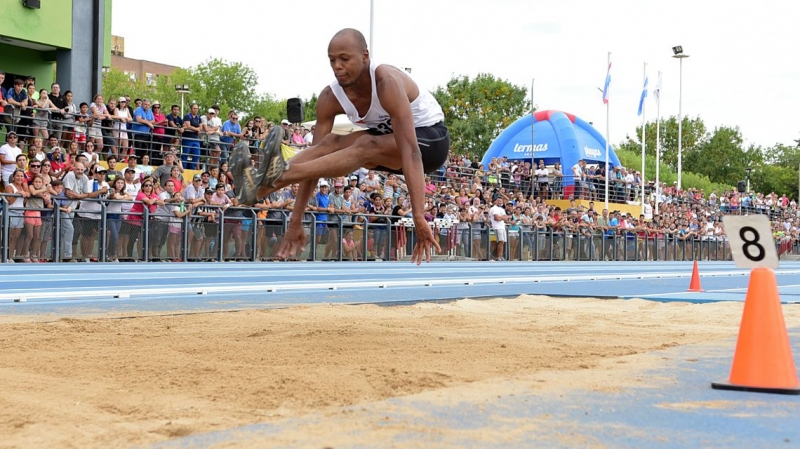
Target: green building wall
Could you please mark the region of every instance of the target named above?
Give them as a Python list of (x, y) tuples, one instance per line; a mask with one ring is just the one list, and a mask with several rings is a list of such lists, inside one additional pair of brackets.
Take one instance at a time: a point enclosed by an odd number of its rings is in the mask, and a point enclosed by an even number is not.
[[(0, 25), (0, 35), (35, 43), (66, 49), (72, 48), (73, 0), (42, 0), (40, 9), (25, 8), (20, 0), (1, 0), (0, 5), (0, 17), (4, 17)], [(110, 14), (105, 20), (110, 21)]]
[[(74, 90), (76, 97), (88, 97), (101, 89), (101, 69), (111, 65), (111, 24), (113, 5), (112, 0), (42, 0), (39, 10), (24, 7), (21, 0), (0, 0), (0, 51), (0, 70), (18, 75), (35, 77), (38, 88), (49, 88), (53, 81), (59, 82), (63, 88)], [(94, 21), (97, 16), (101, 21), (96, 29)], [(6, 79), (5, 86), (14, 81)], [(32, 50), (29, 46), (40, 48)]]
[(35, 77), (37, 89), (45, 88), (49, 90), (54, 79), (55, 63), (55, 52), (46, 52), (10, 45), (0, 43), (0, 52), (3, 56), (2, 65), (1, 69), (8, 73)]

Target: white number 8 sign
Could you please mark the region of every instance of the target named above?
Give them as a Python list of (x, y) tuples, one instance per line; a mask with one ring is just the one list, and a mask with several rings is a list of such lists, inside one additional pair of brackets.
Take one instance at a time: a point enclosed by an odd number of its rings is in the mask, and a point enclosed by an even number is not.
[(755, 268), (760, 267), (778, 269), (778, 257), (769, 220), (766, 215), (749, 215), (747, 216), (723, 216), (723, 223), (730, 245), (731, 253), (736, 266), (742, 268)]

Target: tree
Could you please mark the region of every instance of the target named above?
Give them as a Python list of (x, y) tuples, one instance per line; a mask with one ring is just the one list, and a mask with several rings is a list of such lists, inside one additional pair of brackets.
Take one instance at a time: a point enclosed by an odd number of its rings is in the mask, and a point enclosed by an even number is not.
[(526, 87), (517, 86), (488, 74), (480, 74), (472, 80), (469, 76), (453, 77), (445, 87), (438, 87), (433, 95), (442, 107), (445, 115), (445, 123), (450, 133), (452, 151), (459, 154), (478, 155), (483, 154), (500, 132), (531, 109)]
[(774, 192), (797, 198), (798, 188), (798, 169), (800, 169), (800, 140), (795, 147), (782, 144), (777, 144), (762, 151), (763, 160), (752, 165), (751, 186), (752, 190), (763, 192)]
[(728, 182), (739, 179), (745, 172), (744, 168), (749, 164), (743, 146), (743, 138), (738, 127), (733, 128), (722, 126), (715, 129), (709, 138), (696, 147), (685, 153), (683, 168), (687, 171), (708, 176), (712, 182)]
[(764, 150), (764, 163), (790, 168), (796, 168), (800, 166), (800, 140), (796, 146), (788, 146), (780, 143)]
[(248, 118), (258, 116), (265, 118), (268, 121), (272, 121), (275, 125), (279, 124), (281, 120), (285, 118), (286, 112), (286, 100), (278, 100), (269, 94), (264, 94), (258, 96), (250, 114), (247, 114)]
[[(104, 99), (108, 101), (112, 98), (118, 98), (125, 95), (130, 95), (132, 101), (137, 98), (150, 98), (153, 92), (152, 86), (147, 86), (144, 80), (132, 80), (130, 76), (116, 68), (111, 68), (103, 74), (101, 91)], [(85, 101), (89, 104), (92, 99), (75, 99), (76, 104)]]
[(751, 174), (751, 191), (766, 193), (774, 192), (780, 195), (785, 194), (790, 197), (797, 198), (798, 188), (798, 179), (797, 166), (793, 169), (781, 166), (763, 165), (754, 168)]
[(251, 112), (258, 99), (255, 88), (258, 83), (258, 78), (254, 70), (238, 61), (230, 63), (218, 58), (214, 58), (187, 70), (187, 83), (190, 87), (192, 99), (200, 104), (204, 108), (219, 104), (223, 115), (232, 108), (246, 114)]
[[(661, 148), (661, 160), (677, 172), (678, 152), (678, 121), (674, 115), (661, 120), (660, 140)], [(700, 117), (695, 118), (683, 117), (681, 137), (684, 171), (686, 158), (698, 149), (710, 136), (707, 131), (705, 125)], [(645, 123), (646, 155), (656, 157), (656, 136), (657, 126), (655, 121)], [(627, 140), (619, 144), (618, 147), (629, 151), (641, 153), (641, 125), (636, 130), (634, 137), (626, 136)]]
[(311, 98), (304, 102), (304, 121), (316, 120), (316, 110), (318, 99), (317, 95), (314, 93)]

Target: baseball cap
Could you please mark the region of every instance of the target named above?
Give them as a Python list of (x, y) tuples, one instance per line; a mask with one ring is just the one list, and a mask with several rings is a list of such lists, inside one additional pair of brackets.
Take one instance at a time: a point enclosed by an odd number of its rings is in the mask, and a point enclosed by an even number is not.
[(343, 185), (343, 183), (341, 182), (335, 182), (334, 185), (334, 187), (342, 187)]
[(214, 194), (215, 192), (215, 190), (211, 188), (207, 188), (205, 191), (205, 194)]
[(118, 98), (118, 102), (126, 102), (128, 101), (126, 97), (123, 96)]
[(104, 166), (100, 165), (97, 165), (95, 168), (95, 173), (104, 172), (108, 171), (107, 170)]
[(198, 180), (202, 180), (202, 178), (200, 174), (194, 174), (193, 178), (191, 179), (194, 181)]
[(329, 187), (329, 185), (327, 181), (326, 180), (322, 180), (319, 184), (318, 187)]
[(349, 180), (354, 180), (358, 181), (358, 176), (354, 175), (350, 177)]
[(207, 112), (210, 113), (216, 113), (216, 110), (212, 108), (209, 108)]
[(127, 168), (125, 171), (125, 173), (132, 172), (130, 173), (135, 173), (136, 171), (135, 169), (131, 168)]
[(292, 124), (286, 119), (283, 119), (281, 122), (282, 125), (288, 125)]

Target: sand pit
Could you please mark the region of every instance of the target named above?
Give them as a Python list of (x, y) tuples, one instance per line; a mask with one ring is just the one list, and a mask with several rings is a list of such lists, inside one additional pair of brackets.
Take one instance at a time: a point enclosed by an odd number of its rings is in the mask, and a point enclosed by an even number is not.
[[(735, 337), (742, 311), (742, 303), (695, 304), (521, 296), (513, 299), (471, 300), (392, 307), (325, 305), (274, 310), (157, 316), (68, 318), (45, 322), (46, 317), (3, 317), (0, 321), (0, 447), (123, 447), (149, 444), (198, 433), (331, 411), (339, 407), (429, 391), (462, 395), (479, 384), (482, 394), (491, 394), (492, 386), (548, 372), (536, 389), (573, 388), (557, 379), (569, 378), (572, 385), (589, 385), (612, 362), (618, 370), (639, 370), (651, 359), (624, 357), (673, 346)], [(800, 307), (785, 307), (787, 322), (800, 322)]]

